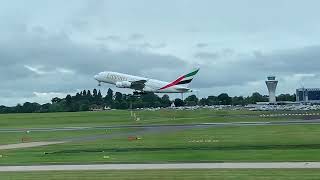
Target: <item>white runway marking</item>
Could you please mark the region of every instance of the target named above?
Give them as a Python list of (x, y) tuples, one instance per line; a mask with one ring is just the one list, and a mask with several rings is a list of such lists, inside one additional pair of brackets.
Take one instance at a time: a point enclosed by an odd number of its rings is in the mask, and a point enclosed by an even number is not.
[(0, 172), (16, 172), (39, 171), (72, 171), (95, 170), (149, 170), (172, 169), (316, 169), (320, 168), (320, 162), (273, 162), (269, 163), (181, 163), (159, 164), (107, 164), (85, 165), (56, 165), (22, 166), (0, 166)]
[(21, 148), (25, 148), (36, 147), (49, 145), (56, 144), (61, 144), (66, 142), (64, 141), (56, 141), (52, 142), (36, 142), (24, 143), (14, 144), (4, 145), (0, 145), (0, 150), (17, 149)]

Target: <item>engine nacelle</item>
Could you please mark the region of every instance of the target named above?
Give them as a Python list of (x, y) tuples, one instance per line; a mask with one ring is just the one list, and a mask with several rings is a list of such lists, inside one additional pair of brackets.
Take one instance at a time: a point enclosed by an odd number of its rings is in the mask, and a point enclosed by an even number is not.
[(130, 88), (131, 86), (131, 82), (127, 81), (123, 81), (119, 82), (116, 82), (116, 87), (119, 88)]

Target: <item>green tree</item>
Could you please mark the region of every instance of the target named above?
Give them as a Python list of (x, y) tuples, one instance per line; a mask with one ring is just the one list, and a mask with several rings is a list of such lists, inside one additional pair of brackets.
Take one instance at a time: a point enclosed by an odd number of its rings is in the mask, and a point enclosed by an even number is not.
[(89, 91), (88, 89), (87, 94), (86, 96), (90, 99), (92, 96), (90, 89)]
[(218, 105), (219, 103), (218, 97), (214, 96), (208, 96), (207, 101), (207, 105), (211, 106), (214, 105)]
[(86, 97), (87, 95), (87, 91), (85, 89), (82, 93), (82, 96)]
[(276, 97), (277, 101), (296, 101), (296, 96), (294, 93), (293, 95), (287, 94), (280, 94), (280, 95)]
[(116, 92), (114, 96), (114, 100), (112, 106), (113, 109), (121, 109), (122, 105), (122, 93), (118, 92)]
[(245, 105), (245, 102), (243, 96), (239, 96), (239, 97), (236, 96), (232, 98), (232, 105)]
[(250, 99), (250, 103), (253, 104), (255, 104), (257, 102), (268, 102), (268, 98), (264, 96), (263, 96), (257, 92), (254, 92), (251, 97)]
[(66, 104), (68, 107), (71, 106), (72, 102), (72, 98), (71, 95), (67, 95), (65, 99), (66, 100)]
[(113, 103), (113, 90), (109, 88), (107, 92), (107, 94), (104, 98), (104, 102), (106, 105), (107, 106), (111, 106)]
[(97, 89), (94, 89), (93, 92), (93, 97), (96, 97), (98, 93)]
[(152, 93), (145, 93), (147, 94), (143, 94), (141, 97), (144, 107), (157, 107), (161, 106), (161, 98), (159, 98), (156, 94)]
[(46, 104), (41, 105), (40, 112), (44, 113), (49, 112), (49, 111), (51, 104), (50, 103), (46, 103)]
[(223, 93), (219, 95), (218, 98), (219, 104), (224, 105), (231, 105), (232, 99), (227, 93)]
[(100, 90), (99, 90), (97, 95), (95, 97), (95, 103), (100, 106), (103, 105), (103, 100), (102, 95)]
[(50, 101), (53, 103), (58, 103), (62, 101), (63, 100), (57, 97), (54, 98)]
[(164, 107), (170, 107), (171, 103), (169, 96), (167, 94), (163, 95), (163, 97), (161, 99), (161, 106)]
[(188, 106), (194, 106), (198, 105), (198, 101), (199, 101), (197, 97), (195, 96), (197, 95), (192, 95), (188, 96), (185, 100), (185, 104)]
[(22, 107), (22, 112), (27, 113), (39, 112), (41, 107), (40, 104), (36, 103), (33, 103), (27, 102), (23, 104)]
[(177, 97), (174, 101), (175, 106), (178, 107), (184, 106), (184, 104), (183, 100), (182, 100), (178, 98)]
[(208, 105), (208, 101), (207, 98), (201, 98), (199, 102), (199, 105), (202, 106)]
[(122, 101), (122, 93), (118, 92), (116, 92), (115, 95), (115, 101), (120, 102)]

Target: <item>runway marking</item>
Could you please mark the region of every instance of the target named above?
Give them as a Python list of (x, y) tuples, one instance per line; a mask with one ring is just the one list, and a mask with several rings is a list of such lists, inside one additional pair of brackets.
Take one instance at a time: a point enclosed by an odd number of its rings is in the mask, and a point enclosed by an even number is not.
[(287, 114), (262, 114), (258, 116), (263, 117), (274, 117), (289, 116), (319, 116), (320, 114), (320, 113), (299, 113), (297, 114), (291, 113)]
[(278, 162), (264, 163), (258, 162), (260, 163), (180, 163), (158, 164), (104, 164), (82, 165), (48, 165), (26, 166), (0, 166), (0, 172), (18, 172), (41, 171), (78, 171), (101, 170), (150, 170), (173, 169), (320, 169), (320, 162)]
[(36, 147), (49, 145), (58, 144), (66, 143), (66, 141), (54, 141), (52, 142), (36, 142), (24, 143), (14, 144), (4, 145), (0, 145), (0, 150), (5, 150), (14, 149), (25, 148)]

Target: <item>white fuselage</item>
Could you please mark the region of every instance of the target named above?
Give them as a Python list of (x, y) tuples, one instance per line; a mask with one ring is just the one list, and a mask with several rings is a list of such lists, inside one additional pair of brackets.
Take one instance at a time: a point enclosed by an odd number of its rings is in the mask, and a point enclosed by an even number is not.
[(153, 79), (149, 79), (144, 77), (140, 77), (131, 75), (114, 72), (106, 71), (107, 72), (102, 72), (94, 76), (94, 77), (99, 83), (101, 82), (115, 85), (119, 88), (131, 88), (129, 87), (118, 87), (117, 84), (123, 82), (133, 82), (145, 80), (145, 87), (141, 90), (139, 90), (143, 92), (164, 93), (181, 93), (192, 92), (192, 90), (183, 86), (179, 85), (175, 85), (164, 89), (160, 89), (170, 84), (169, 82), (161, 81)]

